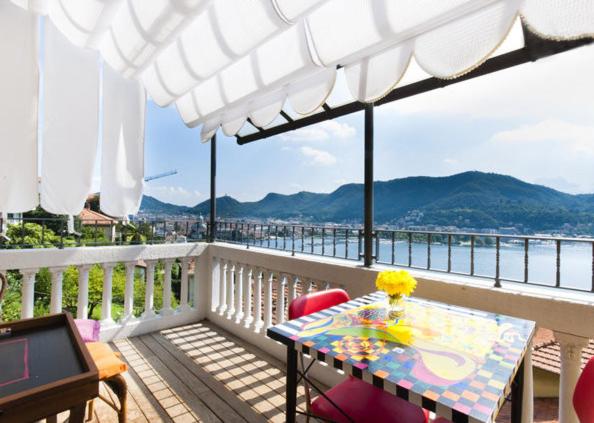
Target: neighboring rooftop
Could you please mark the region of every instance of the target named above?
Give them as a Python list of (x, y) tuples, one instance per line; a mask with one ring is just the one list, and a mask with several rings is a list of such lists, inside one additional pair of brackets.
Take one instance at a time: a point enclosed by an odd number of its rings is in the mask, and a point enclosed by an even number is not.
[[(552, 337), (539, 343), (535, 343), (533, 350), (532, 358), (534, 367), (556, 374), (560, 374), (561, 364), (561, 358), (560, 345)], [(588, 346), (582, 350), (582, 370), (590, 358), (594, 356), (594, 340), (590, 340)], [(538, 332), (544, 332), (541, 328)]]
[(109, 226), (115, 225), (118, 221), (110, 217), (99, 212), (94, 211), (88, 208), (84, 208), (82, 212), (78, 216), (81, 221), (81, 224), (86, 225)]

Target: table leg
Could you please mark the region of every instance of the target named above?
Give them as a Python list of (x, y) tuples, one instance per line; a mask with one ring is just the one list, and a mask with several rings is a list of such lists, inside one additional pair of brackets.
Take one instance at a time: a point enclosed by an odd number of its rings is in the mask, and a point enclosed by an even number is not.
[(515, 376), (512, 386), (511, 423), (521, 423), (522, 417), (522, 410), (524, 398), (523, 399), (524, 370), (524, 363), (525, 359), (524, 358)]
[(287, 346), (287, 364), (286, 387), (286, 423), (294, 423), (296, 420), (296, 409), (297, 387), (297, 351), (291, 346)]
[(84, 423), (85, 419), (85, 418), (86, 401), (70, 409), (69, 422), (70, 423)]

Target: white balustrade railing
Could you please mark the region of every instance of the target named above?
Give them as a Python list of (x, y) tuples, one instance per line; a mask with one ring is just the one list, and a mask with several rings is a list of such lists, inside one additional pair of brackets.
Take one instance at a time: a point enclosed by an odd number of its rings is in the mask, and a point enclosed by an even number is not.
[[(284, 360), (284, 348), (266, 337), (266, 328), (288, 319), (288, 304), (303, 293), (339, 287), (345, 289), (352, 298), (374, 291), (374, 281), (381, 266), (368, 269), (340, 259), (303, 255), (292, 256), (285, 252), (218, 243), (141, 246), (0, 251), (0, 272), (19, 271), (22, 275), (22, 318), (34, 315), (35, 281), (40, 268), (48, 268), (51, 275), (50, 313), (60, 312), (62, 308), (64, 271), (70, 266), (78, 268), (77, 318), (87, 318), (89, 311), (89, 273), (92, 265), (100, 264), (103, 269), (103, 286), (101, 310), (102, 339), (130, 336), (181, 325), (207, 318), (230, 332)], [(518, 284), (507, 284), (502, 288), (493, 288), (492, 282), (452, 275), (411, 269), (419, 284), (414, 295), (451, 304), (510, 315), (536, 321), (538, 326), (553, 330), (561, 346), (560, 418), (562, 423), (578, 422), (570, 402), (580, 369), (580, 353), (589, 338), (594, 338), (594, 296), (586, 293), (573, 294), (558, 289), (550, 290)], [(124, 301), (122, 317), (113, 319), (113, 266), (123, 262), (125, 269)], [(144, 310), (140, 317), (133, 312), (141, 304), (134, 304), (135, 271), (140, 263), (145, 267), (145, 287)], [(173, 309), (171, 271), (175, 262), (180, 262), (181, 272), (179, 307)], [(163, 307), (155, 311), (155, 273), (159, 262), (164, 270), (162, 289)], [(529, 364), (526, 369), (524, 390), (532, 397), (532, 372)], [(328, 370), (318, 369), (314, 375), (328, 384), (333, 380)], [(531, 421), (532, 402), (524, 404), (525, 421)], [(194, 268), (194, 277), (191, 281), (190, 268)]]
[[(267, 328), (288, 318), (288, 304), (300, 294), (339, 287), (348, 291), (351, 297), (363, 295), (375, 290), (374, 281), (381, 266), (369, 269), (338, 259), (300, 255), (294, 257), (284, 252), (217, 243), (209, 247), (209, 257), (214, 266), (210, 286), (212, 303), (207, 317), (222, 327), (282, 359), (285, 352), (283, 348), (265, 336)], [(536, 321), (538, 326), (552, 329), (561, 346), (560, 419), (561, 423), (578, 423), (571, 402), (572, 395), (580, 369), (580, 354), (588, 339), (594, 337), (594, 296), (582, 293), (578, 295), (567, 292), (509, 284), (502, 288), (494, 288), (491, 282), (426, 271), (411, 270), (419, 282), (415, 295), (437, 301), (509, 315)], [(524, 387), (527, 399), (533, 397), (532, 362), (528, 356)], [(533, 405), (530, 399), (523, 406), (524, 422), (532, 421)], [(333, 378), (319, 368), (315, 376), (330, 384)]]
[[(169, 245), (51, 249), (13, 250), (0, 252), (0, 272), (19, 271), (22, 277), (21, 308), (21, 318), (33, 318), (35, 305), (35, 287), (36, 277), (41, 268), (48, 268), (51, 276), (51, 295), (49, 309), (50, 314), (62, 312), (64, 271), (72, 265), (78, 270), (76, 317), (82, 319), (89, 318), (89, 274), (93, 265), (101, 265), (103, 276), (101, 298), (101, 338), (106, 340), (150, 332), (191, 322), (204, 318), (208, 302), (205, 290), (195, 286), (193, 290), (194, 298), (189, 298), (190, 265), (194, 262), (194, 285), (203, 282), (209, 275), (209, 270), (205, 244), (167, 244)], [(125, 276), (123, 311), (121, 317), (116, 321), (113, 317), (113, 280), (115, 267), (120, 263), (124, 264)], [(145, 297), (143, 313), (138, 316), (134, 314), (134, 293), (135, 270), (145, 266)], [(173, 265), (176, 261), (180, 261), (181, 271), (179, 306), (174, 310), (172, 306), (172, 273)], [(155, 268), (160, 261), (163, 265), (162, 308), (158, 311), (154, 308), (155, 280)]]

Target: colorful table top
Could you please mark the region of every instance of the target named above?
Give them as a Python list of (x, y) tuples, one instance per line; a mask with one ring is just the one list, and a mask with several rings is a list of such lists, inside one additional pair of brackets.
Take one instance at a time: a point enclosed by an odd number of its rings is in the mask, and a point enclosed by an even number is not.
[(377, 292), (323, 311), (268, 328), (268, 336), (345, 372), (373, 384), (453, 421), (493, 422), (511, 388), (512, 381), (523, 359), (535, 330), (535, 322), (416, 298), (407, 298), (402, 318), (387, 321), (385, 294)]

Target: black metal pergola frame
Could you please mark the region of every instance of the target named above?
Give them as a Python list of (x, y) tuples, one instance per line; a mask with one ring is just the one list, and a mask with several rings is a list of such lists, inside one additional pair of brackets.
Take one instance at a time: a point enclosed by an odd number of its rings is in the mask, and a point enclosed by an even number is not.
[[(593, 43), (594, 39), (589, 38), (567, 41), (555, 41), (542, 38), (534, 34), (523, 25), (524, 47), (489, 59), (472, 71), (455, 79), (441, 79), (433, 77), (393, 89), (390, 93), (373, 103), (352, 102), (333, 108), (324, 103), (320, 112), (298, 119), (294, 119), (284, 111), (279, 113), (287, 122), (268, 128), (257, 127), (248, 118), (248, 122), (258, 131), (244, 136), (237, 135), (236, 140), (239, 145), (246, 144), (354, 113), (364, 111), (364, 193), (363, 258), (364, 266), (369, 267), (373, 264), (374, 206), (373, 180), (374, 176), (374, 126), (373, 111), (374, 107), (393, 102), (503, 70), (564, 52)], [(216, 238), (216, 134), (211, 140), (210, 203), (210, 226), (209, 241), (213, 243)]]

